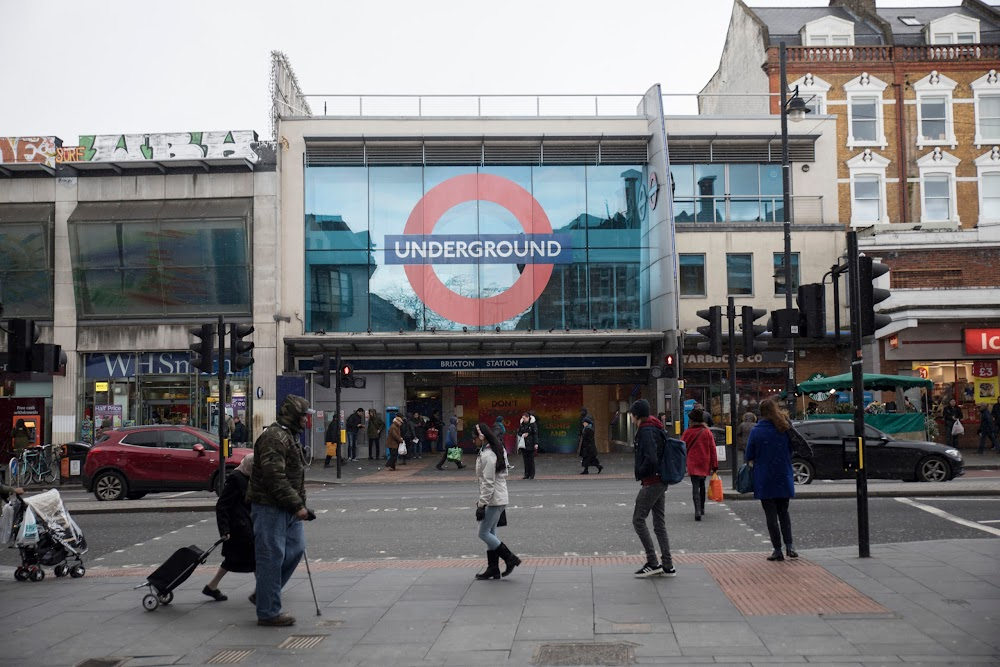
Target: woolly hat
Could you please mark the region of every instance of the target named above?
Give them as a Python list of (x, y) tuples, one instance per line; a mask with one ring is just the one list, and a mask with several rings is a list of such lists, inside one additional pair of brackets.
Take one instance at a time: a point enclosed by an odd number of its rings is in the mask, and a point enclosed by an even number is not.
[(648, 401), (644, 399), (640, 399), (633, 402), (629, 410), (630, 414), (640, 418), (646, 418), (650, 416), (650, 406)]
[(592, 417), (588, 415), (587, 416), (583, 418), (583, 423), (588, 424), (592, 426), (594, 425), (594, 421)]

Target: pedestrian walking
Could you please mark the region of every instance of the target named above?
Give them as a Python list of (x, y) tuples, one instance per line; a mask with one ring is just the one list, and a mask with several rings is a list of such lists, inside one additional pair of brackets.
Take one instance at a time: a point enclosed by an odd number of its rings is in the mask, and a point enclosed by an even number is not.
[(582, 460), (583, 471), (579, 474), (589, 474), (589, 467), (596, 467), (599, 475), (602, 471), (603, 467), (599, 461), (595, 438), (594, 425), (594, 419), (587, 414), (583, 419), (583, 423), (580, 441), (580, 448), (578, 453)]
[(980, 407), (980, 420), (978, 429), (979, 439), (977, 454), (984, 454), (986, 441), (988, 438), (991, 442), (993, 451), (1000, 452), (1000, 445), (997, 438), (997, 424), (994, 420), (988, 407), (985, 404)]
[(745, 462), (745, 450), (749, 435), (757, 421), (756, 415), (752, 411), (747, 411), (743, 416), (742, 420), (737, 430), (736, 438), (737, 438), (737, 450), (744, 455)]
[[(423, 445), (426, 439), (426, 426), (422, 416), (417, 412), (412, 413), (411, 426), (413, 435), (412, 444), (412, 454), (413, 458), (418, 459), (422, 458)], [(411, 447), (411, 442), (407, 442), (407, 447), (408, 451)]]
[(389, 457), (386, 464), (386, 468), (390, 470), (396, 470), (399, 445), (405, 441), (402, 434), (404, 421), (405, 421), (401, 415), (397, 414), (392, 421), (387, 435), (386, 446), (389, 453)]
[(346, 419), (346, 427), (348, 443), (347, 461), (357, 461), (357, 442), (359, 438), (364, 439), (365, 435), (365, 414), (364, 409), (360, 407)]
[(794, 548), (789, 511), (789, 500), (795, 496), (791, 458), (792, 451), (791, 424), (775, 399), (769, 398), (760, 403), (761, 418), (750, 434), (746, 451), (746, 462), (753, 467), (754, 485), (754, 498), (761, 501), (773, 550), (767, 560), (784, 561), (781, 548), (783, 540), (788, 558), (799, 557)]
[(944, 409), (942, 414), (944, 421), (947, 446), (958, 448), (959, 444), (959, 434), (954, 433), (955, 423), (960, 421), (962, 417), (962, 412), (961, 408), (957, 406), (956, 400), (952, 398)]
[(700, 402), (696, 402), (693, 406), (693, 409), (699, 409), (703, 410), (704, 416), (704, 422), (706, 426), (710, 428), (714, 426), (714, 420), (711, 414), (708, 410), (705, 410), (704, 406)]
[(233, 430), (230, 435), (232, 442), (236, 445), (244, 445), (249, 442), (249, 436), (248, 429), (239, 416), (234, 417), (234, 425)]
[[(445, 450), (440, 461), (435, 467), (439, 470), (443, 470), (443, 466), (448, 462), (448, 453), (449, 449), (458, 447), (457, 424), (458, 420), (456, 416), (451, 416), (449, 423), (444, 435), (443, 440)], [(462, 469), (466, 466), (459, 460), (454, 461), (459, 469)]]
[(523, 438), (523, 448), (519, 445), (519, 449), (522, 455), (524, 467), (524, 474), (523, 479), (534, 479), (535, 475), (535, 456), (538, 450), (538, 428), (537, 421), (534, 415), (528, 412), (524, 412), (521, 416), (517, 434)]
[[(216, 515), (219, 534), (224, 541), (222, 547), (223, 561), (212, 579), (203, 589), (203, 594), (217, 601), (224, 601), (229, 598), (219, 590), (219, 583), (228, 572), (255, 573), (255, 544), (251, 511), (251, 506), (246, 497), (254, 459), (254, 454), (248, 454), (241, 461), (238, 467), (228, 475), (216, 506)], [(249, 598), (255, 603), (255, 593)]]
[(585, 419), (589, 416), (589, 410), (585, 407), (580, 407), (580, 415), (578, 423), (578, 452), (582, 445), (583, 434), (585, 426), (584, 423)]
[(505, 440), (506, 430), (503, 415), (497, 415), (493, 425), (493, 430), (504, 449), (506, 452), (506, 444)]
[(385, 423), (381, 418), (375, 409), (370, 409), (368, 413), (367, 433), (368, 443), (368, 460), (380, 460), (380, 440), (382, 431), (385, 427)]
[[(643, 546), (646, 556), (646, 564), (635, 573), (637, 579), (660, 575), (675, 576), (677, 572), (673, 566), (665, 520), (665, 502), (664, 495), (667, 488), (659, 476), (659, 447), (666, 444), (663, 424), (659, 419), (650, 416), (650, 405), (644, 398), (633, 402), (628, 412), (636, 430), (633, 443), (634, 449), (634, 467), (635, 479), (641, 483), (641, 488), (636, 497), (633, 514), (633, 527)], [(661, 559), (657, 559), (655, 545), (650, 535), (646, 521), (651, 511), (653, 516), (653, 527), (661, 553)]]
[(991, 413), (992, 418), (995, 425), (1000, 429), (1000, 397), (998, 397), (996, 403), (992, 406)]
[[(522, 562), (497, 536), (496, 531), (497, 525), (508, 503), (507, 476), (507, 467), (502, 444), (486, 423), (479, 423), (476, 427), (476, 443), (480, 446), (476, 464), (476, 471), (480, 491), (477, 503), (476, 518), (479, 523), (478, 536), (487, 546), (487, 556), (488, 566), (485, 572), (476, 575), (477, 580), (499, 579), (507, 576)], [(505, 570), (501, 572), (498, 565), (501, 559), (505, 562)]]
[(687, 447), (687, 472), (691, 481), (695, 520), (699, 522), (705, 513), (706, 491), (706, 478), (712, 473), (716, 472), (719, 467), (714, 435), (704, 422), (704, 412), (700, 409), (693, 409), (689, 414), (689, 428), (685, 430), (681, 437)]
[[(336, 453), (339, 462), (343, 462), (343, 456), (340, 445), (340, 438), (339, 417), (331, 412), (327, 414), (330, 414), (330, 420), (325, 433), (325, 443), (336, 443)], [(332, 457), (328, 452), (325, 458), (324, 468), (330, 468)]]
[(253, 465), (247, 495), (250, 504), (254, 531), (257, 585), (255, 601), (259, 626), (289, 626), (295, 623), (294, 617), (282, 612), (281, 591), (295, 570), (305, 550), (303, 522), (308, 516), (304, 478), (305, 465), (302, 448), (298, 442), (299, 435), (307, 426), (307, 415), (313, 413), (307, 400), (300, 396), (288, 395), (281, 404), (277, 421), (267, 428), (255, 443)]

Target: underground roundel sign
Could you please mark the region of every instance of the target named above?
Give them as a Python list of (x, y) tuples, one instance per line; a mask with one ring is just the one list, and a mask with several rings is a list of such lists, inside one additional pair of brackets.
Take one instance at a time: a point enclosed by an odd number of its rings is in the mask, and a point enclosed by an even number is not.
[[(542, 207), (527, 190), (509, 179), (489, 174), (467, 174), (448, 179), (427, 192), (410, 213), (402, 235), (386, 235), (386, 264), (401, 264), (414, 291), (427, 307), (450, 321), (471, 326), (486, 326), (506, 321), (523, 313), (539, 298), (551, 277), (553, 265), (573, 262), (570, 234), (555, 234)], [(448, 288), (435, 273), (433, 266), (445, 264), (517, 264), (525, 267), (515, 282), (505, 291), (489, 297), (474, 298), (461, 295)], [(495, 203), (506, 209), (517, 219), (524, 234), (433, 234), (435, 225), (448, 210), (467, 201), (483, 201)]]

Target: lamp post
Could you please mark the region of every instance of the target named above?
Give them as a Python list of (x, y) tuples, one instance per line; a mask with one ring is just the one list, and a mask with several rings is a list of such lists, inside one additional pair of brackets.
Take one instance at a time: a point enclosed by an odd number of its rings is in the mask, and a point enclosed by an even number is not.
[[(783, 228), (784, 242), (783, 261), (785, 292), (785, 309), (790, 312), (793, 307), (792, 287), (793, 283), (791, 240), (791, 199), (790, 194), (791, 168), (789, 158), (788, 120), (795, 122), (801, 121), (809, 111), (799, 93), (797, 85), (792, 96), (788, 99), (788, 88), (786, 66), (786, 44), (782, 41), (779, 46), (781, 109), (780, 123), (781, 131), (783, 202)], [(786, 339), (786, 360), (788, 364), (786, 383), (786, 402), (793, 419), (795, 414), (795, 359), (794, 338), (790, 337)]]

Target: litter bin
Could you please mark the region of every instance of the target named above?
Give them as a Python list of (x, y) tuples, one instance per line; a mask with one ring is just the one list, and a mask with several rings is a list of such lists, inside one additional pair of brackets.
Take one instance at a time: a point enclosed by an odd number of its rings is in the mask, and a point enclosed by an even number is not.
[(90, 443), (82, 442), (71, 442), (60, 447), (60, 484), (72, 482), (81, 482), (83, 473), (84, 463), (91, 446)]

